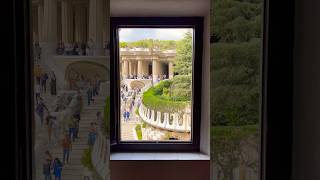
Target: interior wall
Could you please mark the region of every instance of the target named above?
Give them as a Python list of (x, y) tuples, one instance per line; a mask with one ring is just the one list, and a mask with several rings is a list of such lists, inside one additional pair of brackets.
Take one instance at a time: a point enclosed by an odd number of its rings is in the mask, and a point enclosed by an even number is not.
[(319, 169), (320, 165), (320, 34), (320, 25), (319, 21), (320, 13), (320, 0), (296, 0), (295, 29), (295, 43), (294, 78), (294, 108), (293, 151), (293, 169), (292, 178), (293, 180), (320, 179), (320, 173)]

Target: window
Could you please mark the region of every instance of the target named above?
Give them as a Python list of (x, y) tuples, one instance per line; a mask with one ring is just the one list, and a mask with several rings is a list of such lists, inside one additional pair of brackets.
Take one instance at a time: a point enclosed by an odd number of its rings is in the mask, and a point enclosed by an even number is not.
[(203, 18), (139, 18), (135, 17), (129, 18), (111, 18), (112, 39), (111, 56), (112, 60), (111, 75), (111, 102), (112, 106), (111, 113), (111, 139), (113, 144), (110, 149), (113, 151), (189, 151), (198, 151), (200, 138), (201, 100), (201, 79)]

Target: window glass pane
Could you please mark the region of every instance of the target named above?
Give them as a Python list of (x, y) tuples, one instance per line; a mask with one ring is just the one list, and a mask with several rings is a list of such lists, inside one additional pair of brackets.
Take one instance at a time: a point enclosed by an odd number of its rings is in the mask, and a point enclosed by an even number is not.
[(76, 0), (33, 0), (31, 8), (31, 27), (33, 46), (32, 64), (34, 69), (33, 75), (34, 95), (34, 132), (33, 162), (34, 168), (33, 179), (61, 179), (68, 180), (79, 179), (109, 179), (109, 119), (110, 115), (109, 88), (110, 79), (109, 46), (109, 0), (92, 0), (88, 1)]
[(119, 61), (120, 91), (120, 125), (121, 141), (192, 141), (192, 92), (193, 62), (193, 28), (121, 28), (118, 30), (119, 38), (119, 49), (120, 57)]
[(211, 0), (211, 105), (211, 180), (255, 180), (259, 179), (260, 155), (260, 91), (261, 80), (260, 75), (261, 66), (262, 38), (261, 33), (263, 0)]

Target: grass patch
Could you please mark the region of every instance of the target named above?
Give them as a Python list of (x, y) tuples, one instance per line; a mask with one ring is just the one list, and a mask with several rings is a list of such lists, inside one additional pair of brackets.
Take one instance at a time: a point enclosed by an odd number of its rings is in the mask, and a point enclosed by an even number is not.
[(138, 140), (142, 140), (142, 135), (141, 126), (139, 123), (138, 126), (137, 124), (135, 128), (138, 139)]
[(90, 148), (86, 149), (83, 151), (83, 153), (82, 157), (81, 162), (84, 167), (86, 167), (91, 171), (95, 170), (94, 169), (92, 162), (91, 155), (92, 149)]

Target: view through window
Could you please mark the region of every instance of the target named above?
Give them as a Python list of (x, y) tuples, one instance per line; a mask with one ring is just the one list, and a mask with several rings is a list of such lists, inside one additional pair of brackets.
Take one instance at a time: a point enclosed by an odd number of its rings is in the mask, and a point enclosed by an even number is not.
[(121, 28), (118, 30), (119, 40), (119, 51), (120, 57), (119, 61), (120, 93), (120, 141), (186, 141), (190, 142), (192, 139), (192, 95), (193, 50), (193, 28)]

